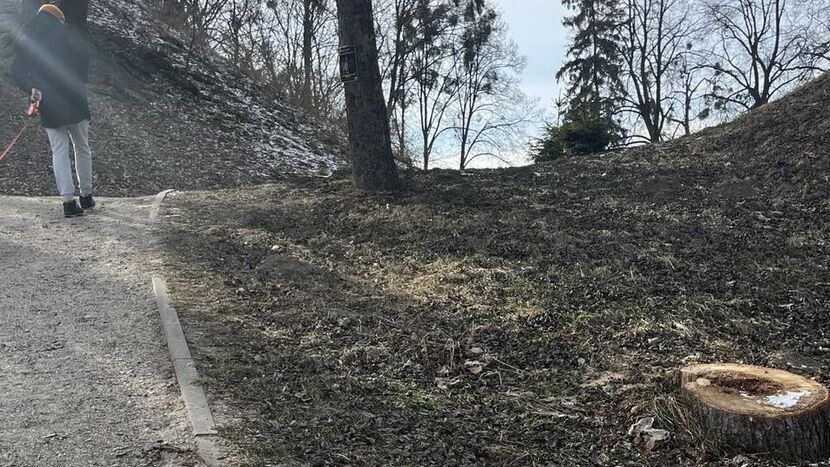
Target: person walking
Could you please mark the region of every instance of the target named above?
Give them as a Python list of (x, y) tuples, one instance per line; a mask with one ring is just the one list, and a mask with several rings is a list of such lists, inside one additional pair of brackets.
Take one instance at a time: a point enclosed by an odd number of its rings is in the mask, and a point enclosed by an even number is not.
[[(92, 195), (92, 154), (89, 143), (90, 114), (87, 93), (90, 59), (89, 47), (85, 30), (85, 22), (73, 16), (67, 17), (57, 1), (41, 5), (33, 20), (24, 29), (18, 49), (20, 54), (21, 72), (17, 78), (19, 86), (31, 92), (31, 101), (39, 103), (39, 113), (51, 146), (54, 175), (59, 193), (63, 202), (64, 217), (70, 218), (83, 215), (85, 210), (93, 209), (96, 204)], [(70, 147), (74, 147), (76, 173), (80, 194), (79, 201), (75, 197), (75, 189), (70, 158)], [(68, 3), (74, 0), (63, 0)]]

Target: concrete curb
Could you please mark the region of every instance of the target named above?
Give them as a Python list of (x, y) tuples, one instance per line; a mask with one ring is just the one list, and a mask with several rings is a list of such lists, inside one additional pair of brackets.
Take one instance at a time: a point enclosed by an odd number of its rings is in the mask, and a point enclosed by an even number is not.
[[(216, 445), (215, 440), (217, 433), (214, 419), (209, 406), (205, 392), (198, 382), (199, 376), (176, 311), (171, 302), (166, 281), (156, 275), (153, 279), (153, 289), (159, 309), (160, 318), (177, 378), (198, 446), (198, 453), (208, 467), (219, 467), (220, 453)], [(164, 200), (173, 190), (166, 190), (156, 196), (151, 207), (150, 219), (153, 223), (158, 222), (160, 207)]]
[(169, 194), (176, 190), (170, 189), (161, 192), (155, 196), (154, 200), (151, 206), (150, 221), (154, 223), (158, 222), (158, 218), (160, 210), (160, 206)]

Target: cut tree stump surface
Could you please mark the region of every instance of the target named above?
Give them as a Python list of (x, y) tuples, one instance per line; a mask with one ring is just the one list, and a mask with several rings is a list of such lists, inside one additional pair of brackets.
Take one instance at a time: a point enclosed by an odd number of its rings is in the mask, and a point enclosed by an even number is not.
[(793, 460), (812, 460), (830, 457), (830, 395), (827, 389), (815, 381), (781, 370), (752, 366), (732, 364), (705, 364), (683, 368), (680, 373), (681, 390), (708, 436), (727, 445), (737, 447), (752, 453), (767, 453), (775, 457)]

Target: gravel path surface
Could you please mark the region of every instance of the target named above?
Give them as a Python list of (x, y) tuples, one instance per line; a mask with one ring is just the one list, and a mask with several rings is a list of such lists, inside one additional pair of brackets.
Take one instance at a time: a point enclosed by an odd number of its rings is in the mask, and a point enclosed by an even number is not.
[(104, 199), (96, 213), (74, 220), (63, 219), (55, 199), (0, 197), (0, 466), (122, 466), (197, 465), (186, 416), (165, 345), (152, 293), (151, 276), (159, 262), (150, 249), (152, 231), (148, 219), (151, 199)]

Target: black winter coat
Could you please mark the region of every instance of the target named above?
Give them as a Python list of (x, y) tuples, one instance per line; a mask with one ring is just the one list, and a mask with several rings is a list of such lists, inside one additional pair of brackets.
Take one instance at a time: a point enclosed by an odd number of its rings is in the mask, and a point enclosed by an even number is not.
[(42, 126), (46, 128), (57, 128), (81, 122), (90, 118), (87, 89), (90, 61), (89, 45), (85, 34), (78, 28), (70, 24), (65, 24), (48, 13), (39, 12), (26, 28), (18, 45), (20, 68), (16, 79), (21, 87), (28, 91), (35, 87), (42, 92), (40, 111)]

